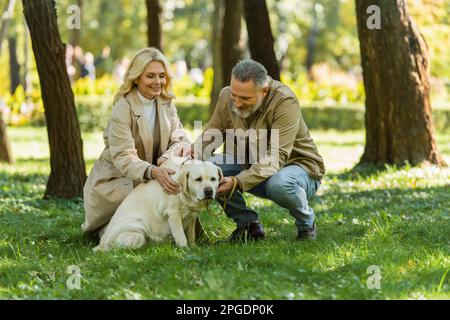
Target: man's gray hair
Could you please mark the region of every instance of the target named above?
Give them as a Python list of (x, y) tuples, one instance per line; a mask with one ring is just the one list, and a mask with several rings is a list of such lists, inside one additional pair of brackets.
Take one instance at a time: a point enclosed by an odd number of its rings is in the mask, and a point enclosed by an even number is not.
[(253, 60), (249, 59), (245, 59), (237, 63), (232, 70), (232, 77), (240, 82), (246, 82), (252, 79), (256, 87), (260, 88), (264, 86), (268, 81), (266, 68), (261, 64)]

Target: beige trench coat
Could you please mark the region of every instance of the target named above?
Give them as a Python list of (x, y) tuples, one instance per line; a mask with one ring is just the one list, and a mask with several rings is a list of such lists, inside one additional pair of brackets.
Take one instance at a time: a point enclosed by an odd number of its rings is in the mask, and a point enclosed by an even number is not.
[(174, 105), (171, 101), (158, 97), (156, 101), (157, 114), (155, 138), (153, 137), (144, 116), (144, 109), (135, 88), (130, 93), (119, 99), (113, 107), (112, 113), (103, 135), (105, 147), (90, 173), (84, 187), (85, 222), (81, 226), (85, 232), (95, 231), (109, 221), (124, 198), (140, 183), (145, 181), (144, 174), (147, 168), (155, 164), (157, 159), (162, 156), (167, 158), (170, 152), (178, 145), (184, 143), (189, 143), (189, 139), (183, 128)]

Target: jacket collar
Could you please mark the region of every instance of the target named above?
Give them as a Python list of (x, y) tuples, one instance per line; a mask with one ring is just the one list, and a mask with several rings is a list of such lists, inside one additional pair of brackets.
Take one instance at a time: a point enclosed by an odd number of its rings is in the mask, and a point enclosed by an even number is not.
[[(125, 97), (131, 108), (132, 112), (137, 118), (138, 130), (144, 146), (145, 156), (147, 162), (152, 163), (154, 141), (149, 127), (145, 120), (144, 113), (144, 107), (140, 99), (136, 88), (134, 87)], [(170, 106), (171, 101), (160, 96), (156, 97), (157, 118), (160, 134), (160, 153), (167, 148), (167, 141), (169, 141), (170, 127), (166, 120), (168, 117), (166, 114)]]
[(266, 110), (272, 98), (274, 89), (274, 80), (269, 76), (267, 76), (269, 80), (269, 89), (266, 95), (263, 99), (261, 106), (255, 111), (258, 112), (264, 113)]
[[(135, 87), (126, 95), (126, 99), (129, 103), (133, 112), (136, 116), (142, 116), (144, 112), (144, 108), (142, 102), (139, 97), (136, 87)], [(170, 105), (171, 101), (160, 96), (159, 95), (156, 99), (156, 104), (157, 106)]]

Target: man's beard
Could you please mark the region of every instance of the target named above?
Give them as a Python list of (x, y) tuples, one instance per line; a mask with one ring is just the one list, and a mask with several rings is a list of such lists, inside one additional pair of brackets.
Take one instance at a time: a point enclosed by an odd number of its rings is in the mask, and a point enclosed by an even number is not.
[(262, 98), (259, 102), (258, 100), (257, 103), (255, 105), (247, 107), (243, 110), (240, 109), (235, 106), (233, 102), (232, 106), (232, 111), (240, 117), (240, 118), (245, 119), (249, 117), (254, 114), (255, 111), (260, 107), (262, 103)]

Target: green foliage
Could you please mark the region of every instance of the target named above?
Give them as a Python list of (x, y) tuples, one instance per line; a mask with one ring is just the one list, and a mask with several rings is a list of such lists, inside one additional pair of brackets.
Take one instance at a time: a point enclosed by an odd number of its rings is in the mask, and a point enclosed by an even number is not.
[(76, 98), (76, 107), (78, 118), (80, 125), (80, 129), (83, 131), (90, 132), (96, 130), (103, 130), (106, 126), (110, 116), (112, 109), (112, 104), (113, 96), (81, 96)]
[[(313, 131), (312, 135), (330, 170), (319, 190), (319, 194), (311, 203), (316, 213), (319, 232), (317, 242), (295, 242), (296, 233), (293, 219), (288, 212), (269, 201), (246, 195), (248, 203), (259, 212), (267, 233), (267, 239), (263, 242), (232, 245), (222, 242), (234, 229), (234, 224), (223, 215), (215, 218), (202, 211), (201, 219), (211, 243), (202, 243), (187, 249), (176, 248), (170, 241), (160, 244), (151, 244), (139, 250), (119, 250), (108, 253), (94, 253), (91, 249), (96, 245), (96, 241), (82, 234), (80, 226), (84, 218), (83, 204), (80, 199), (68, 200), (42, 200), (45, 184), (50, 171), (45, 128), (11, 128), (10, 135), (17, 164), (0, 166), (0, 299), (450, 299), (450, 285), (448, 274), (450, 267), (448, 235), (450, 231), (449, 201), (450, 169), (388, 167), (380, 171), (369, 168), (347, 171), (359, 158), (364, 137), (363, 131), (344, 133)], [(90, 169), (103, 148), (101, 132), (83, 135), (87, 163)], [(382, 278), (380, 291), (367, 288), (368, 269), (372, 265), (379, 266)], [(67, 272), (70, 265), (79, 266), (81, 274), (81, 290), (69, 290), (66, 284), (71, 274)], [(449, 155), (450, 143), (448, 135), (438, 135), (439, 148)], [(339, 163), (340, 159), (348, 156), (346, 163)], [(212, 210), (219, 210), (214, 204)]]
[(357, 86), (352, 86), (348, 84), (344, 83), (338, 85), (324, 84), (320, 85), (316, 82), (307, 79), (306, 74), (300, 73), (294, 80), (286, 73), (281, 76), (282, 82), (291, 88), (291, 89), (302, 102), (308, 104), (320, 101), (330, 105), (340, 104), (343, 105), (350, 103), (362, 103), (365, 99), (365, 94), (362, 82), (358, 82)]
[[(309, 128), (316, 129), (355, 130), (360, 130), (364, 129), (364, 107), (358, 104), (342, 105), (328, 105), (316, 101), (311, 104), (301, 103), (302, 114)], [(80, 125), (82, 131), (90, 132), (96, 130), (103, 130), (107, 123), (112, 109), (113, 95), (99, 96), (78, 96), (75, 98), (78, 117)], [(176, 105), (180, 119), (186, 128), (193, 128), (194, 121), (202, 121), (204, 125), (209, 121), (208, 106), (209, 104), (207, 99), (190, 99), (184, 98), (175, 100)], [(4, 120), (16, 126), (30, 124), (40, 126), (45, 124), (44, 114), (42, 105), (40, 111), (36, 111), (30, 116), (17, 114)], [(450, 106), (445, 106), (433, 109), (433, 119), (436, 130), (441, 131), (448, 131), (450, 128)], [(15, 122), (10, 121), (15, 118)]]
[(72, 87), (73, 92), (76, 97), (88, 95), (88, 96), (95, 95), (104, 95), (106, 96), (115, 94), (119, 90), (120, 84), (113, 80), (113, 78), (109, 75), (105, 75), (100, 78), (95, 80), (87, 78), (81, 78), (75, 81)]

